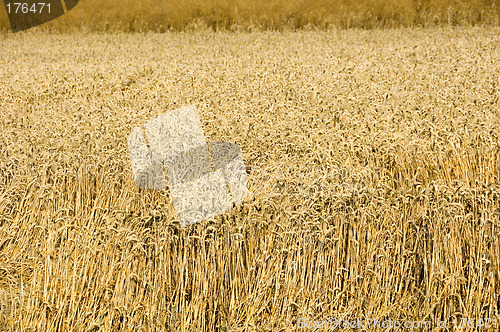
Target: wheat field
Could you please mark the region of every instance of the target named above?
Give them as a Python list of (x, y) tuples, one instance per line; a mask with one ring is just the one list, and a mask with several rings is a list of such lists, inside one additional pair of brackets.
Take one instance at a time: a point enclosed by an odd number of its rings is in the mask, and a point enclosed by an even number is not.
[[(314, 0), (183, 0), (179, 1), (161, 0), (110, 0), (106, 1), (96, 0), (79, 0), (79, 4), (66, 15), (44, 25), (42, 30), (60, 31), (64, 32), (70, 30), (140, 32), (186, 31), (204, 27), (214, 30), (250, 31), (269, 30), (290, 30), (307, 28), (322, 29), (333, 27), (342, 28), (361, 28), (366, 29), (381, 28), (453, 26), (500, 26), (500, 4), (493, 0)], [(0, 30), (7, 30), (9, 26), (6, 12), (0, 9)]]
[[(335, 30), (284, 32), (215, 32), (210, 29), (165, 34), (83, 33), (52, 34), (35, 31), (0, 36), (0, 331), (299, 331), (301, 321), (366, 319), (432, 322), (432, 326), (413, 330), (439, 330), (434, 323), (445, 319), (500, 319), (500, 44), (498, 28), (393, 29), (389, 30)], [(197, 105), (207, 140), (234, 142), (240, 145), (248, 172), (250, 194), (242, 204), (222, 215), (189, 227), (180, 226), (168, 191), (140, 190), (133, 182), (126, 139), (133, 128), (158, 115), (185, 105)], [(461, 326), (449, 330), (486, 330)]]

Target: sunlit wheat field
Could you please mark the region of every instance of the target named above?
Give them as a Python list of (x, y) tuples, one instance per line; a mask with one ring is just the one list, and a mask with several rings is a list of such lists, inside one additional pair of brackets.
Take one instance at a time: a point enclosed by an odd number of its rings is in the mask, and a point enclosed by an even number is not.
[[(381, 28), (455, 26), (500, 26), (500, 3), (494, 0), (317, 0), (313, 1), (305, 0), (185, 0), (178, 1), (162, 0), (106, 0), (79, 0), (78, 6), (62, 17), (45, 24), (41, 29), (61, 32), (84, 29), (88, 31), (157, 32), (191, 30), (196, 27), (202, 26), (214, 30), (250, 31), (267, 30), (284, 30), (309, 28), (322, 29), (331, 27), (372, 29)], [(9, 22), (6, 13), (0, 9), (0, 31), (9, 28)]]
[[(432, 322), (431, 331), (438, 320), (465, 319), (500, 319), (500, 28), (439, 28), (360, 31), (338, 30), (287, 32), (214, 32), (210, 30), (158, 34), (82, 33), (53, 34), (36, 31), (0, 35), (0, 331), (299, 331), (301, 321), (370, 319)], [(126, 140), (133, 128), (156, 116), (186, 105), (196, 105), (208, 142), (224, 141), (239, 144), (245, 161), (251, 194), (239, 205), (224, 214), (189, 227), (180, 226), (168, 191), (143, 190), (134, 185)]]

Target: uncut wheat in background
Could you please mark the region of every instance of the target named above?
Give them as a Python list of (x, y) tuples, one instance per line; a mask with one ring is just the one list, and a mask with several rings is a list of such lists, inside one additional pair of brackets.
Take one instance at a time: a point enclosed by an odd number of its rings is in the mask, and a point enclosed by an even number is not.
[[(283, 30), (308, 29), (353, 28), (369, 29), (381, 28), (461, 26), (498, 26), (500, 22), (500, 3), (490, 0), (314, 0), (184, 0), (180, 1), (160, 0), (143, 0), (139, 1), (129, 0), (80, 0), (77, 8), (68, 14), (37, 29), (61, 32), (75, 31), (124, 32), (150, 32), (183, 31), (206, 27), (212, 30), (239, 31)], [(8, 28), (8, 18), (0, 9), (0, 31)]]
[[(431, 29), (298, 31), (294, 32), (215, 32), (211, 29), (161, 34), (145, 34), (31, 31), (0, 36), (0, 331), (299, 331), (302, 321), (367, 319), (433, 322), (429, 330), (437, 330), (435, 322), (446, 319), (496, 320), (500, 326), (500, 146), (500, 51), (499, 28), (446, 28)], [(180, 227), (169, 191), (143, 190), (134, 185), (126, 140), (132, 129), (167, 111), (195, 104), (208, 142), (234, 142), (242, 149), (251, 193), (242, 204), (219, 216), (188, 227)], [(454, 330), (486, 329), (458, 326)]]

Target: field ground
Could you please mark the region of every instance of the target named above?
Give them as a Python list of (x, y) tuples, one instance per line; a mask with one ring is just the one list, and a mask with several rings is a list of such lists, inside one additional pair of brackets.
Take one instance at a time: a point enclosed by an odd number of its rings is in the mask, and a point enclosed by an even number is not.
[[(0, 35), (0, 309), (0, 329), (16, 331), (57, 331), (254, 330), (271, 331), (297, 329), (300, 317), (306, 320), (371, 318), (380, 320), (433, 321), (454, 318), (500, 318), (500, 30), (463, 28), (371, 31), (336, 30), (324, 31), (236, 33), (193, 32), (157, 34), (45, 34), (38, 32)], [(134, 127), (159, 114), (189, 104), (197, 105), (208, 141), (237, 142), (248, 166), (251, 194), (244, 203), (221, 216), (187, 228), (179, 227), (168, 192), (140, 190), (133, 183), (128, 157), (127, 136)]]

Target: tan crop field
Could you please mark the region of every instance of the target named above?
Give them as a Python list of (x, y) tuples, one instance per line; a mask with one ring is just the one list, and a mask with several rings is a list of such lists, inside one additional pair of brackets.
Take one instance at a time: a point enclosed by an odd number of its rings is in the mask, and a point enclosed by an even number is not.
[[(499, 28), (360, 30), (238, 33), (203, 31), (158, 34), (84, 33), (51, 34), (35, 31), (0, 36), (0, 331), (276, 331), (299, 330), (320, 321), (370, 319), (413, 324), (414, 330), (438, 330), (435, 324), (446, 319), (450, 330), (464, 331), (462, 317), (482, 331), (500, 324), (500, 34)], [(246, 163), (251, 194), (242, 204), (215, 218), (184, 228), (179, 225), (169, 192), (139, 189), (133, 182), (126, 139), (133, 128), (158, 115), (191, 103), (197, 106), (208, 141), (236, 142), (240, 147)]]
[[(455, 26), (500, 26), (500, 2), (493, 0), (316, 0), (188, 0), (175, 1), (167, 0), (79, 0), (78, 5), (66, 15), (44, 25), (42, 29), (49, 29), (53, 31), (63, 31), (83, 29), (87, 31), (155, 32), (191, 30), (195, 26), (203, 26), (215, 30), (281, 30), (300, 29), (305, 27), (324, 28), (334, 27), (341, 28), (370, 28), (430, 27), (446, 25)], [(8, 29), (9, 22), (5, 11), (0, 10), (0, 30)]]

